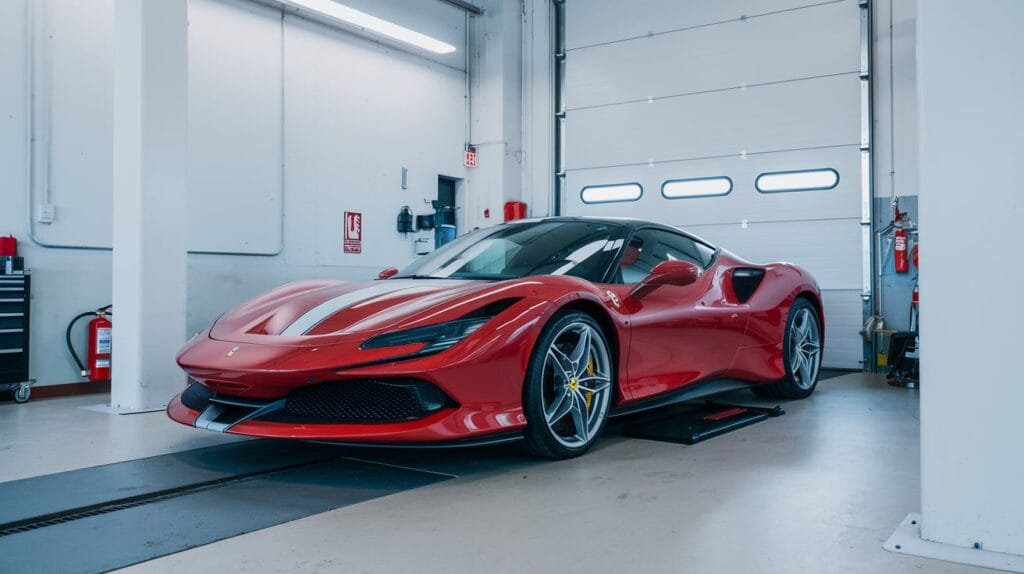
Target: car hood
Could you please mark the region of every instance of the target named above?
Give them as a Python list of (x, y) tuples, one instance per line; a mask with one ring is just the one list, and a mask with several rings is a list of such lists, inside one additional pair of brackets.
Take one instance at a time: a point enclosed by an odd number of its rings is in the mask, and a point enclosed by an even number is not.
[(325, 281), (306, 281), (289, 284), (270, 291), (230, 311), (217, 320), (209, 334), (211, 338), (224, 341), (303, 346), (314, 346), (365, 338), (383, 332), (454, 320), (497, 300), (515, 298), (529, 280), (489, 281), (435, 279), (392, 279), (383, 281), (353, 282)]

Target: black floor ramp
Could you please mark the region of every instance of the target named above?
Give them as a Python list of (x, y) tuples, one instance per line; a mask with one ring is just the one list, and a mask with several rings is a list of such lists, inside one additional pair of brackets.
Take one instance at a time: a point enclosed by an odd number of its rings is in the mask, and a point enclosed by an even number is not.
[[(452, 476), (331, 455), (333, 447), (284, 442), (285, 449), (294, 448), (301, 454), (283, 464), (255, 469), (256, 455), (243, 473), (117, 499), (108, 494), (93, 494), (89, 500), (109, 499), (83, 507), (48, 513), (37, 518), (24, 518), (24, 510), (18, 512), (19, 522), (0, 525), (0, 572), (44, 572), (83, 573), (104, 572), (319, 513), (446, 480)], [(56, 475), (29, 479), (53, 487)], [(265, 441), (249, 441), (256, 453), (268, 447), (260, 444)], [(84, 498), (65, 497), (67, 506), (79, 504)], [(207, 476), (207, 469), (186, 480)], [(39, 491), (31, 497), (45, 497), (47, 493)]]
[(30, 519), (38, 520), (46, 516), (84, 510), (116, 501), (127, 501), (139, 497), (150, 497), (155, 495), (289, 467), (293, 465), (336, 458), (338, 454), (328, 447), (303, 443), (269, 441), (246, 441), (184, 451), (0, 483), (0, 530)]
[(709, 402), (697, 405), (686, 404), (677, 410), (651, 418), (624, 426), (623, 433), (627, 437), (691, 445), (765, 420), (769, 418), (783, 415), (785, 411), (779, 406), (769, 408)]

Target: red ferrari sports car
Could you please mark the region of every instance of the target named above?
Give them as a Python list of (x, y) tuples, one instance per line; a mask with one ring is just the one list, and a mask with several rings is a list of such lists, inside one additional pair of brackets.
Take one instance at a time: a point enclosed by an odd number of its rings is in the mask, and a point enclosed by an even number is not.
[(776, 398), (803, 398), (814, 392), (821, 363), (824, 319), (818, 285), (806, 271), (789, 263), (753, 264), (677, 228), (643, 221), (556, 217), (509, 223), (469, 233), (400, 270), (386, 269), (379, 280), (367, 282), (303, 281), (280, 286), (230, 311), (185, 346), (177, 358), (191, 384), (167, 406), (171, 419), (203, 429), (253, 436), (383, 445), (451, 446), (522, 440), (538, 455), (560, 458), (580, 455), (591, 446), (609, 417), (742, 388)]

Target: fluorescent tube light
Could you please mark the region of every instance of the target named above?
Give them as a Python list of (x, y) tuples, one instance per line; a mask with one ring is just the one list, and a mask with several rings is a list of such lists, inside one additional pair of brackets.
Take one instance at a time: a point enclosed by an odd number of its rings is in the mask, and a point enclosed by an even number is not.
[(277, 0), (279, 4), (298, 13), (306, 11), (311, 12), (320, 17), (324, 17), (393, 39), (403, 43), (439, 54), (447, 54), (457, 51), (454, 46), (445, 42), (330, 0)]

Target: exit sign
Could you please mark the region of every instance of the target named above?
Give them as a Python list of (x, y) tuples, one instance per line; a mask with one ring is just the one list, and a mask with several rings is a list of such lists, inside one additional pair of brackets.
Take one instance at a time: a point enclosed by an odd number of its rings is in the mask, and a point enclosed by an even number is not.
[(477, 165), (477, 153), (475, 148), (469, 148), (465, 150), (464, 159), (464, 166), (471, 168), (475, 168)]

